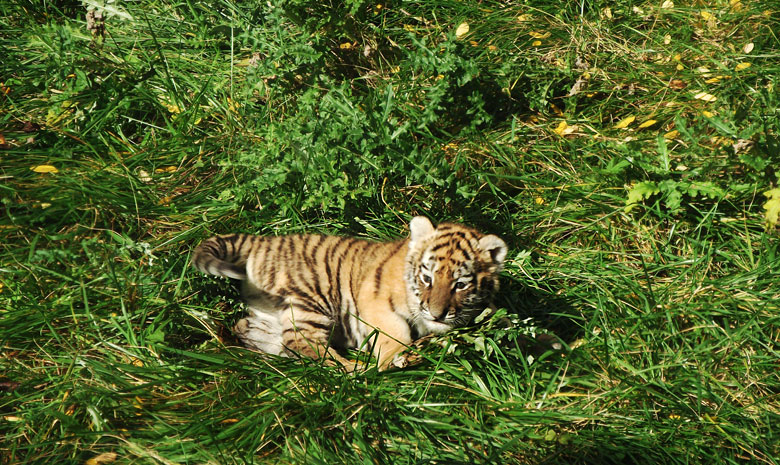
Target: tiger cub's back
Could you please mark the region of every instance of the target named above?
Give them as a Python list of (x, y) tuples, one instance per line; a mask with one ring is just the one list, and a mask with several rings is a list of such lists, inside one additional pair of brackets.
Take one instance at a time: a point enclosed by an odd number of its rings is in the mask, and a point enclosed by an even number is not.
[[(271, 237), (239, 234), (212, 237), (200, 245), (193, 254), (192, 264), (202, 272), (242, 280), (242, 295), (247, 304), (250, 318), (240, 321), (236, 328), (237, 334), (246, 345), (277, 354), (284, 354), (284, 331), (296, 332), (308, 339), (326, 337), (331, 346), (342, 348), (356, 348), (369, 333), (361, 322), (360, 307), (370, 307), (367, 302), (359, 306), (357, 299), (362, 290), (370, 289), (369, 295), (386, 299), (399, 307), (406, 305), (406, 288), (402, 279), (408, 240), (381, 243), (347, 237), (316, 235), (294, 235)], [(284, 312), (294, 308), (296, 323), (288, 324), (289, 317)]]

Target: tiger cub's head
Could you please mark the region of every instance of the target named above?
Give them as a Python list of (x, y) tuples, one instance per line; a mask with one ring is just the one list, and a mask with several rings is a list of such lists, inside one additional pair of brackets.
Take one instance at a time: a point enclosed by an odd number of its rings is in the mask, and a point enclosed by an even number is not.
[(499, 275), (507, 250), (506, 244), (495, 235), (483, 235), (471, 228), (459, 224), (443, 223), (435, 228), (426, 217), (414, 217), (410, 223), (409, 249), (406, 261), (405, 278), (409, 293), (415, 305), (411, 305), (415, 324), (421, 330), (428, 333), (440, 334), (452, 328), (465, 325), (488, 306), (499, 285)]

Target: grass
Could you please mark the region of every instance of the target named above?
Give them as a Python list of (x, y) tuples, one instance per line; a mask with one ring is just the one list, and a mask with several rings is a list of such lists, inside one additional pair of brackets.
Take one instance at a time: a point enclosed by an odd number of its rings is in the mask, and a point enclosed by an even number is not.
[[(201, 3), (153, 0), (109, 4), (96, 24), (87, 28), (87, 8), (100, 2), (2, 2), (0, 90), (0, 271), (0, 462), (5, 463), (628, 463), (778, 463), (780, 455), (780, 259), (776, 218), (780, 142), (778, 4), (758, 1), (658, 2), (346, 2), (311, 7), (304, 0)], [(466, 222), (503, 237), (511, 247), (495, 319), (434, 339), (418, 349), (423, 362), (403, 370), (347, 374), (312, 361), (264, 359), (237, 346), (229, 329), (242, 313), (234, 284), (198, 275), (188, 267), (189, 252), (199, 241), (215, 233), (241, 231), (268, 234), (314, 231), (383, 239), (401, 236), (411, 215)]]

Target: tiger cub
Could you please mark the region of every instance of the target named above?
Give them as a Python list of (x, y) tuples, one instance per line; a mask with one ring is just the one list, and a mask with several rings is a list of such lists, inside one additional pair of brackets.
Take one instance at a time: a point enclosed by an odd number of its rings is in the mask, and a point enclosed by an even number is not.
[(235, 332), (244, 344), (267, 353), (288, 356), (294, 353), (315, 358), (326, 357), (354, 370), (356, 364), (341, 356), (338, 351), (351, 348), (372, 349), (381, 369), (402, 361), (393, 358), (415, 340), (426, 335), (442, 333), (467, 323), (488, 306), (499, 285), (499, 275), (507, 250), (506, 244), (496, 235), (483, 235), (471, 228), (459, 224), (442, 223), (436, 229), (426, 217), (414, 217), (409, 225), (410, 237), (398, 241), (378, 243), (352, 238), (317, 235), (297, 235), (270, 237), (237, 234), (217, 236), (203, 242), (193, 251), (193, 266), (204, 273), (243, 280), (243, 294), (250, 315), (236, 323)]

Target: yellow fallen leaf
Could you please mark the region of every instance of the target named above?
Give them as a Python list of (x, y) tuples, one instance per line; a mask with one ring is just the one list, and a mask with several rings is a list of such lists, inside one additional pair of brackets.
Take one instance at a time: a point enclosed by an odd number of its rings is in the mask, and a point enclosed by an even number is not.
[(577, 125), (568, 125), (565, 121), (561, 121), (557, 127), (554, 130), (555, 133), (561, 136), (569, 135), (573, 133), (579, 129)]
[(528, 34), (532, 37), (538, 39), (544, 39), (550, 37), (551, 33), (548, 31), (543, 33), (535, 31), (530, 31)]
[(713, 84), (719, 82), (722, 78), (722, 76), (718, 76), (705, 80), (705, 83), (709, 84)]
[(162, 104), (169, 112), (173, 114), (177, 114), (181, 113), (181, 108), (176, 105), (165, 102), (162, 102)]
[(455, 36), (458, 40), (459, 39), (466, 35), (469, 31), (469, 27), (468, 23), (464, 22), (461, 22), (463, 23), (459, 24), (455, 32)]
[(748, 62), (743, 62), (738, 64), (737, 64), (735, 68), (735, 71), (738, 71), (749, 68), (752, 66), (752, 63)]
[(754, 48), (754, 44), (751, 42), (752, 43), (747, 43), (743, 48), (743, 53), (747, 54), (751, 52)]
[(638, 126), (639, 129), (643, 129), (651, 126), (657, 123), (657, 120), (653, 119), (649, 119), (645, 121)]
[(498, 48), (497, 47), (493, 45), (490, 45), (486, 48), (490, 51), (494, 52), (498, 50)]
[(111, 452), (107, 453), (102, 453), (85, 461), (85, 465), (99, 465), (103, 464), (110, 463), (116, 460), (118, 454)]
[(702, 111), (702, 115), (706, 117), (711, 118), (715, 115), (713, 114), (715, 113), (706, 110)]
[(676, 66), (676, 70), (678, 70), (679, 71), (684, 69), (684, 66), (683, 65), (678, 63)]
[(32, 167), (31, 170), (37, 173), (57, 173), (58, 169), (55, 167), (51, 165), (37, 165), (39, 166)]
[(168, 166), (164, 167), (155, 169), (156, 174), (157, 173), (171, 173), (176, 171), (178, 167), (174, 166)]
[(715, 18), (714, 17), (711, 13), (710, 13), (707, 11), (701, 11), (700, 15), (701, 13), (702, 18), (708, 21)]
[(717, 97), (713, 95), (706, 92), (700, 92), (696, 94), (695, 93), (694, 98), (700, 100), (707, 102), (713, 102), (717, 100)]
[(535, 199), (535, 203), (538, 205), (540, 205), (544, 204), (544, 199), (541, 197), (536, 197)]
[(768, 228), (772, 228), (777, 225), (780, 214), (780, 188), (776, 188), (765, 192), (762, 194), (768, 199), (763, 207), (765, 211), (764, 216)]
[(351, 44), (353, 43), (346, 42), (339, 45), (340, 50), (341, 49), (351, 49), (353, 45)]
[(629, 126), (636, 118), (635, 116), (628, 116), (617, 123), (614, 127), (616, 129), (623, 129)]
[(521, 14), (516, 18), (518, 22), (526, 22), (532, 20), (532, 15), (528, 14)]
[(542, 42), (541, 40), (534, 40), (531, 45), (537, 47), (535, 46), (539, 46), (543, 43)]
[(669, 139), (673, 139), (679, 136), (679, 131), (675, 130), (672, 130), (664, 134), (664, 138)]
[(609, 19), (612, 19), (613, 16), (610, 7), (606, 7), (603, 11), (604, 16)]

